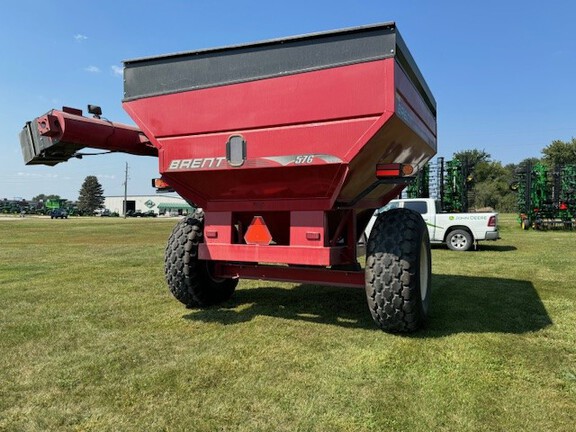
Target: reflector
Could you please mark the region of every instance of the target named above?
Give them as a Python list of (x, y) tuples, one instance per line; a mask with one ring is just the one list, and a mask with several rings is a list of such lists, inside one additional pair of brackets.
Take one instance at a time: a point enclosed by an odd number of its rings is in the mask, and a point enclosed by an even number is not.
[(152, 187), (156, 189), (157, 192), (174, 192), (174, 189), (163, 179), (165, 178), (153, 178), (152, 181)]
[(414, 167), (412, 165), (408, 164), (403, 164), (402, 167), (402, 173), (404, 176), (408, 176), (412, 175), (414, 171)]
[(272, 242), (272, 238), (271, 234), (266, 225), (262, 216), (254, 216), (252, 221), (245, 234), (244, 239), (247, 244), (251, 244), (268, 245)]
[(377, 164), (376, 169), (376, 175), (378, 178), (395, 177), (400, 177), (409, 176), (414, 173), (414, 168), (411, 164), (392, 163), (387, 164)]
[(152, 180), (152, 187), (162, 189), (171, 187), (170, 186), (164, 179), (160, 178), (155, 178), (153, 179)]
[(395, 163), (389, 164), (378, 164), (376, 167), (376, 177), (380, 178), (385, 177), (401, 177), (402, 175), (401, 168), (401, 164)]

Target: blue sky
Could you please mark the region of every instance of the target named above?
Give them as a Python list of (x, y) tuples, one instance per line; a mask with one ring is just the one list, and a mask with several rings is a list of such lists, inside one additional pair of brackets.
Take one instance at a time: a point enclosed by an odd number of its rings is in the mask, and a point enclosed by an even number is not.
[(21, 0), (3, 3), (0, 17), (0, 198), (22, 197), (28, 200), (39, 193), (56, 194), (75, 201), (85, 176), (97, 175), (107, 195), (122, 195), (125, 162), (130, 166), (129, 194), (151, 194), (150, 179), (157, 176), (157, 159), (120, 154), (85, 158), (64, 163), (54, 167), (24, 166), (17, 136), (25, 122), (52, 109), (65, 105), (84, 109), (88, 103), (101, 105), (105, 116), (111, 120), (133, 124), (122, 108), (122, 60), (152, 55), (214, 47), (395, 20), (438, 103), (438, 156), (451, 157), (454, 152), (469, 149), (484, 150), (503, 163), (518, 162), (527, 157), (539, 157), (542, 149), (555, 139), (570, 140), (576, 133), (576, 32), (574, 28), (576, 2), (567, 0), (549, 1), (486, 0), (481, 2), (396, 0), (318, 1), (193, 1), (101, 0), (97, 2), (79, 1)]

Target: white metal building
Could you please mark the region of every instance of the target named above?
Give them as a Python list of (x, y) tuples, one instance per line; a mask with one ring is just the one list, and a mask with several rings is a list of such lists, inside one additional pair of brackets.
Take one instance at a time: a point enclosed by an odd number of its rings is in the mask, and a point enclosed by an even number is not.
[[(127, 204), (127, 211), (146, 213), (152, 211), (157, 214), (162, 215), (179, 215), (186, 214), (193, 209), (186, 201), (177, 195), (161, 194), (155, 194), (153, 195), (128, 195), (126, 200)], [(120, 196), (109, 196), (105, 197), (104, 205), (105, 209), (123, 215), (123, 209), (124, 195)]]

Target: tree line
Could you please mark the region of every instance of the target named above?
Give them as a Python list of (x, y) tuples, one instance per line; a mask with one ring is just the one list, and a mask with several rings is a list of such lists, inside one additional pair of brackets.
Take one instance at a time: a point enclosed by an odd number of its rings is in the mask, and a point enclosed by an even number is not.
[(104, 191), (96, 176), (87, 176), (84, 181), (79, 192), (78, 200), (74, 202), (66, 199), (62, 199), (59, 195), (51, 194), (40, 194), (32, 198), (31, 203), (25, 200), (9, 201), (5, 199), (0, 202), (0, 212), (5, 213), (9, 213), (32, 212), (36, 213), (49, 210), (52, 207), (48, 204), (58, 202), (58, 207), (74, 209), (74, 214), (85, 215), (93, 215), (96, 210), (103, 208), (104, 200)]
[(469, 195), (469, 208), (482, 208), (491, 207), (500, 212), (516, 212), (516, 194), (510, 190), (510, 185), (514, 180), (516, 173), (529, 163), (533, 165), (538, 162), (547, 165), (551, 171), (558, 165), (576, 164), (576, 137), (570, 141), (555, 140), (541, 151), (542, 155), (540, 158), (527, 158), (516, 164), (510, 164), (504, 165), (499, 161), (492, 160), (491, 155), (483, 150), (467, 150), (454, 153), (453, 158), (467, 164), (471, 174), (468, 185)]

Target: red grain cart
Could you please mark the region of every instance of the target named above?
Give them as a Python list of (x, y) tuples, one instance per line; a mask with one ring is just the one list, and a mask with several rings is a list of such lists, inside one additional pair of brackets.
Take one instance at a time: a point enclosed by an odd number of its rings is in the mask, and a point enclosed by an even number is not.
[(164, 271), (170, 290), (186, 306), (205, 307), (228, 300), (241, 277), (366, 288), (369, 308), (376, 323), (387, 332), (416, 331), (427, 319), (430, 294), (431, 262), (427, 229), (419, 214), (402, 209), (381, 213), (366, 244), (366, 265), (363, 271), (358, 261), (357, 244), (373, 211), (398, 195), (436, 151), (436, 102), (393, 22), (235, 46), (124, 61), (124, 107), (139, 128), (101, 120), (98, 107), (88, 107), (94, 117), (84, 117), (79, 109), (54, 110), (27, 123), (19, 136), (26, 164), (54, 165), (77, 155), (78, 149), (89, 147), (158, 157), (161, 178), (185, 199), (204, 210), (177, 223), (167, 245)]

